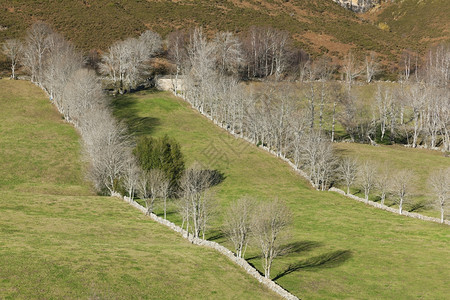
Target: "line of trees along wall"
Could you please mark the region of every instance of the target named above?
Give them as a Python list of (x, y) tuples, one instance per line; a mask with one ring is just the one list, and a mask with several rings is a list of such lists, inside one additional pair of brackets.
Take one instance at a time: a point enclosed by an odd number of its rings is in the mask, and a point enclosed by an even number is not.
[[(449, 145), (449, 106), (448, 81), (445, 70), (436, 70), (433, 66), (445, 64), (429, 63), (429, 68), (422, 80), (401, 85), (397, 91), (379, 84), (373, 113), (358, 109), (358, 96), (353, 90), (354, 63), (348, 63), (348, 78), (346, 86), (343, 90), (341, 85), (326, 83), (333, 69), (325, 59), (310, 64), (306, 71), (310, 78), (303, 90), (305, 101), (299, 101), (298, 91), (293, 90), (288, 83), (266, 84), (260, 88), (253, 88), (240, 83), (237, 74), (224, 74), (220, 66), (224, 64), (222, 59), (219, 64), (213, 50), (215, 41), (208, 41), (199, 28), (192, 32), (186, 47), (186, 62), (183, 67), (184, 78), (182, 95), (194, 108), (231, 133), (271, 150), (279, 157), (293, 162), (295, 168), (305, 170), (309, 179), (317, 189), (326, 190), (340, 180), (339, 161), (334, 154), (331, 143), (334, 139), (334, 126), (337, 118), (344, 127), (352, 140), (367, 140), (376, 145), (376, 130), (381, 132), (379, 139), (383, 140), (389, 129), (391, 138), (405, 130), (404, 138), (409, 141), (411, 137), (405, 120), (410, 117), (415, 129), (412, 138), (412, 147), (416, 147), (419, 129), (428, 137), (424, 140), (435, 148), (438, 141), (443, 144), (443, 150), (447, 152)], [(360, 166), (360, 176), (366, 199), (375, 188), (375, 180), (376, 166), (367, 163)], [(401, 182), (396, 181), (398, 188), (393, 184), (391, 195), (397, 195), (399, 208), (401, 214), (406, 195), (406, 185), (411, 181), (405, 176), (400, 176), (401, 171), (395, 177), (406, 179)], [(325, 130), (323, 125), (325, 115), (330, 115), (324, 112), (325, 102), (331, 102), (333, 109), (331, 116), (332, 130)], [(435, 61), (449, 54), (441, 55), (442, 48), (435, 51)], [(417, 100), (421, 103), (420, 111), (415, 112), (413, 103)], [(339, 114), (336, 110), (337, 103), (341, 104), (343, 108)], [(436, 76), (428, 76), (428, 72), (435, 72)], [(358, 119), (358, 114), (364, 115), (365, 119)], [(386, 198), (386, 191), (380, 187), (382, 193)], [(444, 198), (449, 199), (448, 190)]]

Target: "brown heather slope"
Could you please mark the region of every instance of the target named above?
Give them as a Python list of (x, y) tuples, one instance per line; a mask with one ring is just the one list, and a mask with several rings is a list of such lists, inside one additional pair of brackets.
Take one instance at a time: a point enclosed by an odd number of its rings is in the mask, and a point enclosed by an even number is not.
[[(116, 40), (135, 35), (149, 28), (158, 32), (164, 36), (175, 29), (202, 26), (213, 32), (219, 30), (228, 30), (240, 33), (253, 25), (270, 26), (289, 31), (294, 37), (296, 44), (312, 54), (326, 53), (340, 59), (348, 48), (353, 48), (355, 52), (376, 51), (389, 61), (395, 61), (402, 47), (417, 49), (419, 40), (426, 41), (419, 31), (416, 35), (402, 37), (402, 24), (396, 25), (389, 20), (389, 14), (394, 15), (398, 5), (384, 6), (379, 18), (390, 25), (391, 31), (384, 31), (378, 28), (378, 14), (364, 20), (362, 16), (342, 8), (331, 0), (270, 0), (233, 0), (219, 1), (199, 0), (195, 1), (189, 0), (170, 1), (166, 0), (133, 1), (117, 0), (79, 0), (75, 1), (37, 0), (3, 0), (0, 4), (0, 42), (7, 38), (22, 36), (27, 27), (36, 20), (46, 21), (84, 50), (105, 48)], [(421, 12), (428, 9), (432, 10), (428, 15), (439, 16), (440, 23), (449, 16), (437, 5), (422, 7)], [(408, 19), (409, 9), (403, 19)], [(428, 20), (421, 18), (421, 23)], [(447, 0), (437, 0), (443, 3)]]

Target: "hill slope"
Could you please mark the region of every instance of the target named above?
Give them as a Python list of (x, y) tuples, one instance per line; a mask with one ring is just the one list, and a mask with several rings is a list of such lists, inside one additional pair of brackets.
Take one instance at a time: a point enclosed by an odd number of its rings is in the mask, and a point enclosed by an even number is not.
[(93, 299), (126, 299), (139, 298), (178, 299), (182, 298), (255, 299), (277, 298), (244, 272), (215, 251), (192, 245), (168, 229), (151, 221), (121, 200), (114, 198), (93, 196), (83, 178), (79, 152), (80, 146), (75, 130), (63, 120), (39, 89), (28, 82), (0, 80), (0, 294), (0, 298)]
[[(190, 163), (196, 160), (209, 167), (224, 173), (225, 179), (217, 188), (219, 207), (216, 223), (210, 234), (211, 238), (232, 248), (219, 233), (223, 210), (232, 202), (243, 195), (250, 195), (262, 200), (268, 200), (277, 197), (286, 201), (295, 215), (292, 236), (289, 241), (296, 244), (296, 251), (275, 260), (271, 274), (286, 289), (303, 299), (334, 299), (339, 298), (362, 299), (372, 298), (403, 299), (419, 298), (444, 299), (450, 291), (446, 282), (450, 275), (450, 266), (445, 263), (450, 254), (449, 227), (399, 216), (370, 207), (333, 193), (315, 191), (287, 165), (264, 151), (231, 136), (194, 111), (183, 101), (168, 93), (150, 91), (117, 97), (115, 103), (115, 112), (118, 117), (127, 121), (136, 134), (150, 134), (156, 136), (167, 134), (177, 139)], [(259, 252), (255, 249), (249, 249), (246, 258), (261, 270)], [(170, 214), (171, 221), (180, 221), (176, 214)]]
[[(403, 12), (404, 2), (408, 3), (415, 0), (407, 0), (398, 5), (387, 5), (380, 17), (364, 18), (339, 6), (331, 0), (293, 0), (289, 1), (279, 0), (266, 1), (246, 0), (209, 1), (205, 0), (196, 1), (184, 0), (179, 1), (157, 0), (142, 1), (108, 0), (61, 1), (7, 0), (0, 4), (0, 25), (4, 28), (0, 32), (0, 40), (23, 35), (26, 28), (35, 20), (42, 20), (51, 24), (61, 33), (83, 49), (104, 49), (114, 41), (135, 35), (149, 28), (164, 35), (175, 29), (203, 26), (211, 31), (224, 30), (240, 32), (253, 25), (270, 26), (289, 31), (294, 37), (297, 44), (312, 54), (327, 52), (329, 55), (340, 58), (350, 47), (357, 51), (376, 51), (383, 55), (386, 60), (396, 61), (396, 57), (403, 48), (422, 49), (427, 43), (424, 30), (404, 36), (404, 33), (410, 31), (408, 26), (402, 26), (408, 22), (394, 21), (401, 13), (401, 20), (408, 20), (410, 15), (416, 15), (412, 9)], [(418, 18), (415, 27), (421, 27), (428, 22), (430, 16), (438, 17), (441, 27), (449, 24), (448, 17), (445, 0), (438, 0), (442, 5), (435, 5), (436, 1), (431, 1), (433, 5), (421, 5), (420, 14), (427, 11), (426, 18)], [(382, 21), (392, 26), (390, 31), (381, 30), (377, 24)], [(448, 33), (441, 32), (439, 36), (448, 38)], [(426, 43), (418, 46), (419, 40)], [(426, 25), (427, 30), (435, 27)]]

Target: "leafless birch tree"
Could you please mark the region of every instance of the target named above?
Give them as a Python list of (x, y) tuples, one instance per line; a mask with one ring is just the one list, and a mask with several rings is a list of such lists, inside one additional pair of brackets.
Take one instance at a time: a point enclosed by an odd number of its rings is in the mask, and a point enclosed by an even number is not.
[(359, 166), (358, 175), (360, 183), (364, 191), (365, 199), (367, 203), (370, 192), (373, 188), (375, 184), (375, 179), (376, 171), (375, 166), (372, 162), (365, 161)]
[(378, 171), (376, 175), (376, 185), (379, 190), (381, 194), (380, 199), (381, 197), (381, 204), (385, 205), (385, 201), (387, 193), (390, 189), (391, 175), (389, 168), (385, 165), (378, 170)]
[(344, 157), (340, 162), (338, 171), (339, 169), (340, 176), (345, 183), (347, 188), (346, 193), (349, 194), (350, 192), (350, 187), (355, 181), (357, 174), (358, 164), (356, 159), (348, 157)]
[(375, 53), (371, 51), (370, 55), (366, 56), (365, 59), (365, 68), (366, 82), (368, 83), (372, 82), (374, 76), (379, 72), (379, 68)]
[(450, 168), (445, 169), (441, 169), (432, 173), (429, 179), (429, 183), (432, 189), (433, 193), (435, 197), (435, 202), (439, 208), (441, 216), (441, 223), (444, 223), (445, 213), (446, 206), (450, 197)]
[(23, 51), (23, 58), (22, 62), (24, 66), (29, 72), (31, 75), (31, 81), (41, 86), (42, 82), (43, 69), (45, 57), (45, 55), (48, 50), (48, 37), (53, 31), (50, 26), (45, 23), (41, 22), (35, 22), (29, 29), (28, 28)]
[(285, 234), (290, 223), (291, 223), (292, 215), (290, 211), (286, 206), (286, 205), (278, 200), (274, 200), (274, 201), (262, 203), (256, 208), (252, 222), (253, 234), (256, 243), (261, 251), (263, 262), (264, 273), (266, 278), (270, 278), (270, 272), (273, 261), (280, 253), (283, 240), (283, 234)]
[(124, 168), (123, 177), (123, 183), (126, 190), (131, 201), (133, 201), (136, 191), (137, 187), (138, 189), (139, 177), (141, 173), (142, 172), (138, 166), (134, 157), (134, 156), (130, 157), (129, 157)]
[(239, 199), (234, 203), (232, 204), (228, 210), (225, 218), (224, 231), (229, 240), (233, 243), (235, 250), (236, 256), (240, 258), (245, 257), (245, 254), (249, 240), (251, 232), (251, 219), (255, 206), (255, 202), (252, 198), (244, 197)]
[(22, 42), (17, 39), (10, 39), (5, 41), (2, 47), (3, 51), (3, 53), (7, 56), (11, 63), (11, 77), (12, 79), (16, 79), (15, 71), (19, 63), (21, 55), (23, 50), (23, 46)]
[(181, 203), (186, 225), (186, 229), (189, 233), (189, 227), (192, 221), (192, 226), (191, 230), (194, 237), (198, 238), (201, 231), (204, 238), (207, 225), (211, 214), (214, 198), (208, 190), (213, 184), (217, 180), (212, 172), (208, 170), (202, 169), (198, 163), (193, 165), (193, 166), (186, 170), (180, 181), (180, 185), (182, 192), (182, 198)]
[(398, 196), (399, 214), (402, 214), (403, 208), (403, 206), (410, 192), (413, 177), (409, 170), (401, 170), (393, 174), (392, 191)]

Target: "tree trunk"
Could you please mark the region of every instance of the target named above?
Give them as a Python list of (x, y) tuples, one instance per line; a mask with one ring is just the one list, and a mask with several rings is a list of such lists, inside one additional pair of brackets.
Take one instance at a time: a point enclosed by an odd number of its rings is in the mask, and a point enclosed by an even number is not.
[(333, 105), (332, 123), (332, 129), (331, 138), (331, 142), (334, 142), (335, 128), (335, 118), (336, 106), (336, 102), (334, 102)]
[(166, 219), (166, 204), (167, 200), (166, 202), (166, 197), (164, 197), (164, 219)]

